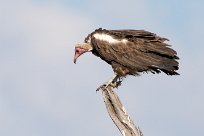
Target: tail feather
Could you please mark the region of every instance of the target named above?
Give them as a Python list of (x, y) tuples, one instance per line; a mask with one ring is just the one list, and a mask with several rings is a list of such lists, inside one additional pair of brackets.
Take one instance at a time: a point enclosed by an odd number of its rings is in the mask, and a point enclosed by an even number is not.
[(166, 61), (159, 63), (161, 64), (151, 66), (150, 69), (157, 73), (161, 73), (159, 72), (161, 71), (167, 74), (168, 75), (178, 75), (180, 74), (175, 71), (179, 69), (178, 64), (179, 63), (175, 60), (173, 59), (171, 60)]

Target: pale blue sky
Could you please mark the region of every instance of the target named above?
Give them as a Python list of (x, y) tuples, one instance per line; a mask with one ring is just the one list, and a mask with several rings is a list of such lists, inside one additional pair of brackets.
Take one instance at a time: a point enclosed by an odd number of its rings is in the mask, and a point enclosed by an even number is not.
[(119, 0), (103, 0), (99, 1), (91, 0), (82, 1), (76, 0), (8, 0), (6, 1), (0, 0), (0, 93), (0, 136), (78, 136), (85, 135), (90, 136), (121, 135), (109, 117), (107, 113), (100, 93), (96, 93), (95, 90), (99, 85), (110, 78), (113, 73), (110, 66), (98, 58), (91, 54), (84, 54), (78, 61), (77, 65), (73, 64), (74, 47), (76, 43), (82, 42), (87, 35), (94, 30), (99, 27), (110, 29), (144, 29), (156, 33), (161, 36), (170, 39), (170, 43), (174, 49), (176, 49), (180, 58), (180, 76), (168, 76), (164, 74), (155, 75), (151, 74), (145, 74), (139, 77), (129, 77), (125, 79), (122, 85), (117, 92), (134, 122), (139, 125), (145, 136), (204, 136), (204, 67), (203, 41), (204, 21), (204, 1), (176, 0), (167, 1), (157, 0), (129, 0), (125, 1)]

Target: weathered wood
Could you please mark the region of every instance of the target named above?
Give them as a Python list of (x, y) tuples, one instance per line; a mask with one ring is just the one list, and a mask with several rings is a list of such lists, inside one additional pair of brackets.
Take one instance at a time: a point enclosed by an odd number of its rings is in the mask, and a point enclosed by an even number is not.
[(103, 98), (106, 106), (106, 108), (111, 118), (120, 131), (123, 136), (143, 136), (142, 132), (141, 131), (133, 122), (130, 118), (125, 109), (116, 93), (112, 90), (115, 89), (109, 86), (110, 87), (104, 88), (106, 87), (101, 87), (102, 93)]

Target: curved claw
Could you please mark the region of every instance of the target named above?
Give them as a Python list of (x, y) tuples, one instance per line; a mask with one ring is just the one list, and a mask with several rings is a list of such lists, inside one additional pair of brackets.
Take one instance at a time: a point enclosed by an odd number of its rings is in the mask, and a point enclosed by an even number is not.
[(106, 86), (106, 84), (103, 84), (99, 86), (96, 90), (97, 93), (101, 88), (107, 87)]

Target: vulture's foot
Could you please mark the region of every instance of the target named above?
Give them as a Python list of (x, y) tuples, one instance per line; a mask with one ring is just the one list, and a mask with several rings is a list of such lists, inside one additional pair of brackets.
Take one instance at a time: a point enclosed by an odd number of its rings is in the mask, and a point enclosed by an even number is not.
[(116, 75), (114, 75), (113, 78), (110, 78), (112, 79), (107, 82), (103, 84), (96, 89), (96, 91), (99, 91), (101, 89), (105, 88), (105, 89), (109, 87), (109, 86), (113, 88), (118, 88), (118, 86), (120, 86), (122, 82), (122, 78)]

